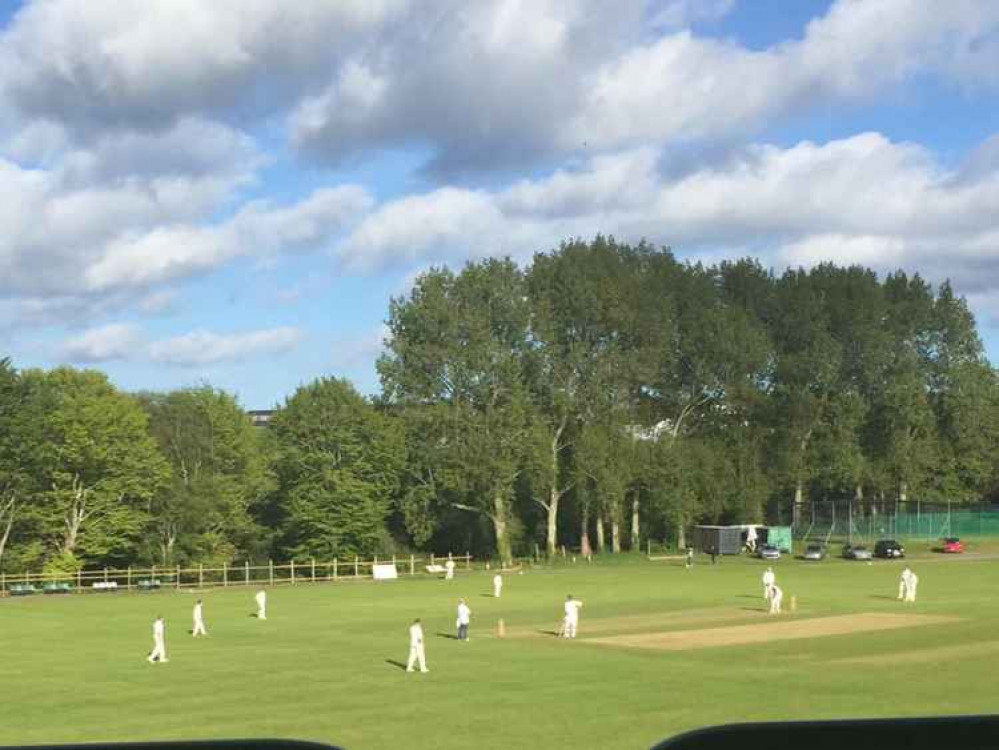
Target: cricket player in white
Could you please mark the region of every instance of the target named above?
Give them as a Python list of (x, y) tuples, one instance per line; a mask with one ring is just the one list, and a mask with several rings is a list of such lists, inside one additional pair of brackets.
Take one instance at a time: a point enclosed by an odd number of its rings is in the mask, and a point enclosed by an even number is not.
[(193, 614), (193, 628), (192, 633), (193, 637), (197, 637), (200, 635), (206, 636), (207, 632), (204, 624), (203, 615), (203, 604), (201, 599), (198, 599), (194, 605)]
[(775, 586), (775, 575), (771, 567), (768, 567), (762, 577), (762, 581), (764, 589), (764, 598), (769, 600), (772, 594), (773, 587)]
[(907, 599), (909, 595), (909, 577), (912, 573), (907, 564), (898, 579), (898, 595), (899, 601)]
[(457, 609), (457, 617), (456, 624), (458, 632), (458, 639), (462, 641), (468, 641), (468, 630), (470, 622), (470, 618), (471, 612), (464, 599), (459, 599), (459, 603)]
[(501, 575), (498, 573), (494, 576), (493, 580), (494, 598), (500, 598), (503, 584), (503, 580)]
[(563, 637), (570, 638), (575, 638), (579, 619), (579, 610), (584, 604), (580, 601), (574, 599), (572, 595), (568, 595), (564, 606)]
[(168, 662), (165, 646), (165, 623), (162, 615), (158, 615), (157, 619), (153, 622), (153, 629), (154, 647), (152, 652), (148, 655), (147, 660), (151, 663), (164, 663)]
[(916, 598), (916, 592), (918, 581), (918, 576), (910, 569), (908, 579), (908, 583), (906, 595), (904, 599), (905, 602), (915, 602)]
[(257, 619), (266, 620), (266, 593), (263, 589), (256, 593), (255, 598), (257, 606)]
[(783, 592), (778, 585), (774, 584), (771, 586), (769, 614), (781, 614), (781, 605), (783, 596)]
[(421, 673), (425, 673), (429, 672), (426, 666), (423, 632), (420, 619), (414, 620), (409, 629), (410, 639), (410, 648), (406, 671), (413, 672), (414, 663), (419, 663)]
[(455, 563), (453, 559), (449, 558), (445, 564), (446, 574), (446, 579), (449, 580), (453, 579), (454, 575), (455, 567)]

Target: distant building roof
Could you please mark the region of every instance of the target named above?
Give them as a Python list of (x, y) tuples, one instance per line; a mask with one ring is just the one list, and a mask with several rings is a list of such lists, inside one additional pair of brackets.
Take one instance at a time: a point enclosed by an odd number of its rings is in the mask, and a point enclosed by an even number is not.
[(274, 414), (274, 410), (249, 410), (247, 413), (253, 426), (258, 427), (265, 427), (269, 425)]

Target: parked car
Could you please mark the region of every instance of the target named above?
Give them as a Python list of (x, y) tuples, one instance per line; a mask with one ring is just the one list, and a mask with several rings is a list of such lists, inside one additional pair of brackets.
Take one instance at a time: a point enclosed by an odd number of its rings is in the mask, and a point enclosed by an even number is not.
[(868, 561), (872, 560), (872, 553), (866, 546), (860, 545), (855, 546), (847, 543), (843, 548), (842, 555), (845, 559)]
[(826, 550), (824, 546), (820, 544), (814, 543), (806, 546), (803, 555), (803, 560), (820, 561), (826, 557)]
[(963, 553), (965, 550), (964, 546), (960, 539), (955, 537), (943, 538), (942, 542), (941, 551), (945, 553)]
[(889, 559), (898, 558), (903, 558), (906, 554), (903, 546), (894, 540), (886, 539), (888, 540), (879, 540), (875, 545), (874, 554), (876, 557)]
[(773, 560), (780, 558), (781, 554), (779, 550), (775, 545), (765, 544), (758, 548), (757, 556), (763, 559)]

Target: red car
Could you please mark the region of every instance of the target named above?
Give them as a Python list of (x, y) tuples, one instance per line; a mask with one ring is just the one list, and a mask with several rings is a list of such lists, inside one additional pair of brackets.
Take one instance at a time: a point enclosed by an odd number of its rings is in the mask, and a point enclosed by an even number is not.
[(959, 538), (952, 537), (948, 538), (944, 538), (941, 551), (945, 553), (961, 553), (965, 551), (962, 543)]

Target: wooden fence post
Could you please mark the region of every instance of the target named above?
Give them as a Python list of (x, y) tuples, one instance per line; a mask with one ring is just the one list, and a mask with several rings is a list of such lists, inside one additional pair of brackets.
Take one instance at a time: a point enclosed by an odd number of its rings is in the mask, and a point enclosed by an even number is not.
[(470, 561), (471, 559), (470, 552), (466, 551), (465, 561), (466, 563), (466, 570), (470, 570)]
[(291, 583), (294, 584), (295, 582), (295, 563), (293, 558), (290, 563), (290, 573)]
[(108, 582), (108, 569), (106, 566), (104, 569), (104, 581), (105, 583)]
[(333, 567), (333, 580), (336, 581), (338, 577), (338, 558), (334, 556)]
[(79, 568), (77, 571), (77, 589), (78, 591), (82, 590), (82, 572)]
[(199, 589), (203, 587), (203, 564), (199, 562), (198, 577), (198, 587)]
[(179, 590), (181, 587), (181, 569), (179, 563), (176, 567), (176, 588)]
[(132, 580), (132, 569), (130, 565), (127, 572), (127, 580), (126, 589), (129, 590), (132, 588), (131, 578)]
[(411, 552), (410, 559), (410, 574), (411, 576), (415, 575), (415, 559), (413, 554)]
[(248, 586), (250, 579), (250, 569), (249, 562), (250, 561), (246, 560), (244, 569), (245, 573), (245, 581), (244, 585)]
[(358, 559), (356, 555), (355, 554), (354, 567), (354, 577), (356, 578), (359, 576)]
[(228, 578), (227, 563), (223, 561), (223, 583), (224, 587), (228, 587)]
[(315, 568), (315, 557), (311, 558), (311, 579), (313, 583), (314, 583), (316, 579)]
[(273, 560), (269, 560), (269, 582), (272, 587), (274, 583), (274, 567)]

